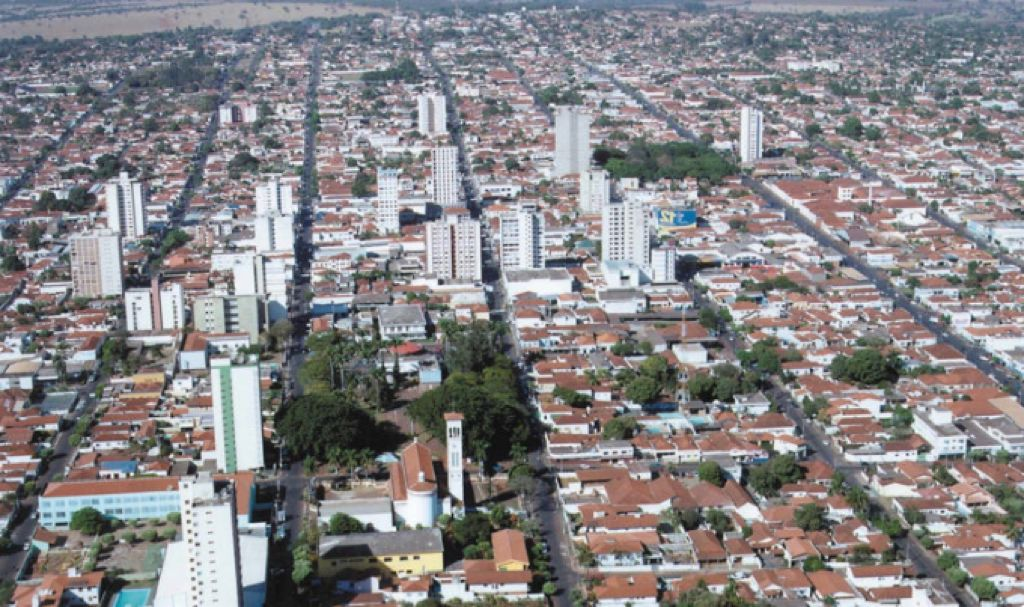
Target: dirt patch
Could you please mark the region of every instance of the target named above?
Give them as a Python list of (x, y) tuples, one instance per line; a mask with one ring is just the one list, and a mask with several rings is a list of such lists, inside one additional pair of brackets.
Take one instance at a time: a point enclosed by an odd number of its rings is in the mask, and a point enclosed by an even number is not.
[(222, 2), (199, 6), (133, 8), (108, 13), (51, 17), (0, 22), (0, 38), (18, 38), (24, 36), (39, 36), (49, 39), (68, 39), (140, 34), (154, 32), (172, 31), (181, 28), (210, 26), (215, 28), (234, 29), (309, 18), (325, 18), (384, 11), (344, 4), (310, 3), (275, 3), (257, 4), (246, 2)]

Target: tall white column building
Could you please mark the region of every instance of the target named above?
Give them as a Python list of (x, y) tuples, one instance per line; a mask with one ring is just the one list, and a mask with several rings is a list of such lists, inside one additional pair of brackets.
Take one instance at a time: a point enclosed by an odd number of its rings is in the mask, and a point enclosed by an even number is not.
[(227, 359), (213, 359), (210, 368), (213, 402), (217, 469), (230, 473), (242, 470), (263, 469), (264, 463), (259, 370), (258, 364), (234, 365)]
[(71, 273), (74, 295), (81, 297), (95, 297), (120, 296), (123, 292), (121, 235), (109, 230), (98, 230), (91, 232), (73, 235), (69, 238)]
[(423, 93), (418, 96), (418, 131), (428, 137), (443, 135), (447, 133), (446, 114), (446, 100), (443, 94), (435, 93)]
[(207, 472), (197, 477), (182, 477), (179, 482), (179, 491), (181, 506), (182, 535), (187, 554), (188, 580), (187, 607), (208, 607), (212, 606), (241, 607), (243, 603), (241, 555), (237, 525), (235, 488), (233, 482), (215, 482)]
[(544, 267), (544, 223), (543, 216), (532, 209), (520, 209), (513, 212), (504, 213), (500, 216), (499, 237), (500, 262), (502, 270), (517, 269), (538, 269)]
[(178, 283), (169, 283), (161, 286), (159, 290), (159, 304), (161, 323), (163, 330), (179, 330), (184, 328), (186, 321), (184, 294), (182, 285)]
[(591, 159), (590, 140), (590, 116), (584, 112), (583, 108), (574, 106), (557, 106), (555, 114), (555, 150), (553, 176), (560, 177), (571, 174), (580, 174), (589, 168)]
[(740, 158), (743, 163), (756, 161), (762, 157), (763, 114), (760, 110), (749, 107), (743, 107), (741, 111)]
[(427, 274), (432, 275), (439, 279), (449, 279), (471, 281), (478, 281), (482, 279), (482, 259), (481, 226), (479, 221), (470, 218), (468, 214), (449, 213), (444, 219), (426, 223), (426, 250)]
[(464, 489), (465, 485), (463, 467), (463, 440), (462, 436), (464, 416), (459, 413), (449, 412), (444, 415), (447, 432), (447, 450), (448, 458), (447, 465), (449, 494), (452, 498), (464, 503)]
[(377, 225), (384, 233), (395, 233), (400, 231), (399, 206), (399, 172), (395, 169), (380, 169), (377, 173)]
[(650, 222), (648, 205), (642, 200), (627, 196), (623, 201), (606, 204), (602, 211), (602, 261), (630, 261), (646, 269), (650, 265)]
[(145, 210), (148, 194), (145, 183), (140, 180), (132, 179), (127, 171), (122, 171), (117, 178), (109, 180), (105, 187), (105, 193), (108, 228), (129, 240), (142, 237), (146, 234), (147, 224)]
[(458, 152), (455, 146), (442, 146), (432, 149), (432, 178), (434, 203), (444, 208), (460, 206), (459, 197)]
[(255, 214), (260, 215), (282, 214), (293, 215), (296, 211), (293, 200), (293, 191), (291, 183), (282, 183), (277, 177), (273, 177), (267, 183), (257, 186), (255, 196), (256, 207)]
[(258, 252), (294, 252), (294, 219), (292, 215), (273, 212), (268, 214), (258, 215), (254, 218), (255, 245)]
[(654, 248), (651, 252), (651, 279), (653, 283), (660, 284), (677, 283), (675, 266), (676, 262), (676, 247), (666, 246)]
[(586, 214), (597, 214), (611, 199), (611, 183), (607, 171), (601, 169), (585, 170), (580, 173), (579, 196), (579, 205), (582, 212)]
[(150, 288), (134, 288), (125, 290), (124, 297), (126, 328), (128, 332), (149, 331), (154, 330), (154, 314), (152, 292)]

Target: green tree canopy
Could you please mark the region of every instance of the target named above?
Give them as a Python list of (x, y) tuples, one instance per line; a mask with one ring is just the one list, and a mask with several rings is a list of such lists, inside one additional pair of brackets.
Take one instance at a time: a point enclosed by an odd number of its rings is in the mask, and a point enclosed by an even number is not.
[(713, 461), (707, 461), (700, 463), (697, 469), (698, 476), (700, 480), (710, 483), (716, 486), (721, 487), (725, 484), (726, 478), (725, 474), (720, 465)]
[(103, 514), (95, 508), (89, 507), (85, 507), (74, 512), (70, 521), (69, 528), (80, 532), (87, 535), (98, 535), (106, 528), (106, 520)]
[(887, 355), (882, 354), (877, 348), (865, 348), (857, 350), (851, 357), (842, 355), (836, 356), (830, 365), (830, 373), (833, 379), (858, 384), (876, 386), (887, 383), (894, 383), (899, 379), (902, 364), (897, 353), (893, 352)]

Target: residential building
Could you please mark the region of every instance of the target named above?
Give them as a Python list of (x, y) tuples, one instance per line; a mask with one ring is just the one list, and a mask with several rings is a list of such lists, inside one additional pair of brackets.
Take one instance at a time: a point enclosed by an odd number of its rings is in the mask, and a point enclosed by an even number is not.
[(436, 528), (425, 528), (383, 533), (357, 533), (335, 536), (324, 536), (319, 541), (319, 576), (324, 577), (334, 577), (344, 574), (381, 574), (391, 576), (404, 577), (438, 573), (444, 570), (442, 531)]
[(395, 304), (378, 307), (378, 323), (382, 339), (413, 340), (421, 340), (427, 338), (427, 322), (422, 306), (415, 304)]
[(210, 296), (196, 297), (193, 303), (192, 318), (196, 331), (207, 333), (247, 333), (254, 342), (258, 340), (262, 325), (262, 307), (259, 297), (254, 295), (236, 296)]
[(418, 131), (429, 138), (447, 133), (446, 99), (442, 93), (423, 93), (418, 96)]
[(427, 274), (443, 280), (478, 281), (482, 280), (482, 258), (481, 225), (479, 221), (470, 218), (468, 214), (447, 213), (444, 219), (426, 224), (426, 248)]
[(255, 123), (259, 118), (259, 110), (258, 106), (251, 104), (238, 105), (226, 104), (220, 106), (218, 112), (219, 121), (221, 125), (226, 125), (244, 123)]
[(98, 230), (93, 232), (73, 235), (69, 240), (72, 284), (75, 296), (82, 297), (96, 297), (119, 296), (123, 294), (121, 236), (112, 230)]
[(131, 332), (150, 331), (154, 330), (154, 315), (152, 293), (150, 288), (135, 288), (125, 290), (124, 295), (125, 318), (127, 331)]
[(603, 208), (611, 200), (611, 183), (607, 171), (600, 169), (593, 169), (580, 172), (579, 195), (579, 207), (584, 214), (593, 214), (600, 213)]
[(293, 200), (293, 189), (291, 184), (281, 182), (278, 177), (273, 177), (265, 183), (256, 187), (255, 201), (256, 205), (255, 212), (257, 216), (275, 214), (293, 215), (296, 211)]
[(652, 282), (660, 284), (677, 282), (676, 275), (676, 247), (666, 246), (654, 248), (651, 252), (651, 278)]
[(590, 147), (590, 117), (582, 107), (568, 106), (557, 106), (555, 113), (555, 147), (553, 177), (560, 177), (571, 174), (581, 174), (589, 168), (591, 156)]
[(159, 303), (159, 315), (162, 330), (179, 330), (185, 328), (186, 314), (183, 286), (178, 283), (168, 283), (160, 286), (158, 299)]
[(640, 197), (626, 196), (623, 201), (606, 204), (602, 210), (602, 261), (629, 261), (643, 268), (648, 268), (650, 264), (650, 219), (647, 205)]
[(502, 214), (500, 218), (499, 239), (500, 253), (499, 257), (502, 269), (536, 269), (544, 267), (544, 223), (543, 216), (532, 209), (521, 209), (516, 211)]
[(459, 190), (458, 149), (453, 146), (440, 146), (434, 148), (432, 152), (432, 174), (433, 202), (443, 208), (460, 207)]
[(400, 230), (399, 209), (399, 172), (394, 169), (379, 169), (377, 175), (377, 227), (385, 233), (396, 233)]
[(254, 220), (255, 238), (255, 247), (258, 252), (294, 252), (294, 219), (292, 215), (273, 211), (269, 213), (255, 216)]
[(255, 470), (264, 468), (263, 439), (263, 428), (261, 410), (260, 374), (258, 364), (232, 365), (229, 359), (211, 359), (211, 383), (213, 402), (217, 469), (230, 473), (240, 470)]
[(66, 527), (76, 511), (86, 507), (95, 508), (108, 517), (126, 520), (161, 518), (172, 512), (178, 512), (180, 505), (178, 479), (163, 477), (139, 477), (117, 480), (51, 482), (39, 499), (39, 522), (45, 528)]
[(206, 473), (194, 478), (187, 477), (180, 480), (181, 517), (182, 533), (188, 557), (188, 595), (187, 606), (192, 607), (204, 607), (214, 605), (239, 606), (243, 605), (241, 561), (236, 513), (234, 483), (230, 481), (215, 483), (210, 474)]
[(754, 162), (762, 157), (763, 116), (760, 110), (745, 106), (741, 111), (740, 158), (742, 162)]
[(145, 183), (138, 179), (132, 179), (127, 171), (121, 171), (118, 177), (107, 182), (105, 189), (105, 193), (108, 228), (129, 240), (143, 237), (146, 233), (147, 225), (145, 211), (148, 195)]
[(962, 456), (966, 454), (968, 441), (966, 434), (954, 425), (952, 412), (948, 409), (935, 406), (923, 406), (914, 408), (913, 413), (912, 430), (931, 446), (929, 455), (935, 458), (954, 456)]

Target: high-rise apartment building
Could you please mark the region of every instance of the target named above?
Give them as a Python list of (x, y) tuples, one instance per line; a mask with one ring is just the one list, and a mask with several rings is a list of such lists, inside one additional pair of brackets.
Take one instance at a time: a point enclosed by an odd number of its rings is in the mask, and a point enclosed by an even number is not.
[(470, 218), (468, 214), (448, 213), (443, 220), (426, 223), (426, 247), (427, 273), (439, 279), (478, 281), (482, 279), (482, 259), (481, 226), (479, 221)]
[(762, 157), (763, 116), (760, 110), (749, 107), (743, 107), (741, 111), (740, 158), (742, 162), (754, 162)]
[(105, 189), (105, 193), (108, 228), (130, 240), (142, 237), (146, 234), (147, 224), (145, 211), (148, 195), (146, 186), (143, 181), (131, 178), (128, 172), (122, 170), (118, 177), (107, 182)]
[(609, 202), (611, 197), (611, 183), (607, 171), (601, 169), (585, 170), (580, 173), (579, 196), (579, 205), (582, 212), (588, 214), (600, 213), (603, 206)]
[(193, 323), (197, 331), (209, 333), (247, 333), (255, 343), (258, 339), (263, 324), (262, 305), (258, 295), (210, 296), (196, 297), (193, 303), (192, 315)]
[(629, 261), (645, 268), (650, 265), (650, 244), (649, 207), (643, 200), (629, 196), (622, 201), (606, 204), (602, 211), (602, 261)]
[(152, 291), (148, 288), (132, 288), (124, 291), (124, 302), (126, 325), (126, 330), (130, 332), (151, 331), (155, 329)]
[(69, 238), (72, 285), (76, 297), (95, 297), (120, 296), (123, 292), (121, 235), (109, 230), (98, 230), (92, 232), (73, 235)]
[(447, 133), (446, 99), (443, 94), (435, 93), (423, 93), (418, 96), (418, 131), (429, 138)]
[(557, 106), (555, 114), (555, 150), (553, 176), (560, 177), (571, 174), (579, 174), (588, 169), (590, 165), (591, 156), (590, 145), (590, 117), (582, 107), (568, 106)]
[(377, 175), (377, 220), (378, 228), (386, 233), (395, 233), (400, 231), (399, 206), (399, 172), (394, 169), (379, 169)]
[(455, 146), (440, 146), (433, 149), (432, 154), (432, 178), (434, 203), (444, 208), (460, 206), (459, 197), (458, 152)]
[(162, 330), (179, 330), (184, 328), (186, 323), (186, 317), (183, 286), (178, 283), (168, 283), (161, 286), (159, 290), (159, 307), (161, 324)]
[(183, 539), (187, 554), (188, 582), (187, 607), (209, 607), (214, 606), (239, 607), (243, 605), (241, 554), (239, 542), (236, 512), (236, 499), (234, 483), (230, 481), (215, 481), (207, 472), (195, 477), (184, 477), (179, 480), (180, 509)]
[(676, 248), (669, 246), (655, 247), (651, 252), (651, 279), (653, 283), (660, 284), (673, 283), (677, 281), (676, 276)]
[(499, 219), (499, 239), (500, 261), (502, 270), (517, 269), (536, 269), (544, 267), (544, 225), (543, 216), (531, 208), (525, 208), (502, 214)]
[(290, 183), (281, 182), (277, 177), (272, 177), (267, 183), (257, 186), (255, 196), (256, 207), (255, 212), (256, 216), (277, 214), (292, 215), (296, 212), (293, 200), (293, 189)]
[(241, 470), (256, 470), (264, 467), (260, 380), (258, 364), (232, 365), (229, 359), (213, 359), (210, 367), (213, 401), (217, 469), (231, 473)]
[(254, 218), (255, 244), (258, 252), (294, 252), (294, 219), (292, 215), (274, 211), (268, 214), (258, 215)]

